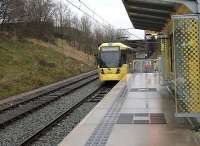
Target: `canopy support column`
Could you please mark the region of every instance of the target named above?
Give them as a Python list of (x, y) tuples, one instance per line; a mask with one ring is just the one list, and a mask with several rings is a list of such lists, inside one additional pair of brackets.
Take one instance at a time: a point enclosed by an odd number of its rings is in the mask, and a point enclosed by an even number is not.
[(198, 13), (200, 14), (200, 0), (197, 0)]

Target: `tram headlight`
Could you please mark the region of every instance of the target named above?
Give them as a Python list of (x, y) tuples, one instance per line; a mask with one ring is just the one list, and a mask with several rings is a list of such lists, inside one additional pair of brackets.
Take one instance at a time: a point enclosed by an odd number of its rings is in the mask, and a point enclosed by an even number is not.
[(116, 74), (119, 74), (120, 73), (120, 69), (118, 67)]
[(104, 74), (104, 70), (102, 68), (101, 70), (101, 74)]

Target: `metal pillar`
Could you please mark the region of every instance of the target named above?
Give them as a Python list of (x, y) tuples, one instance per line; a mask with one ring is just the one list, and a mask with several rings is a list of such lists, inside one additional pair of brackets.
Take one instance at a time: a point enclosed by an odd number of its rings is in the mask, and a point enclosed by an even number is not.
[(160, 37), (160, 41), (161, 47), (160, 45), (161, 49), (162, 58), (163, 60), (163, 65), (162, 63), (163, 68), (162, 73), (164, 81), (168, 81), (169, 79), (170, 66), (169, 57), (169, 48), (167, 35), (163, 35)]
[(200, 0), (197, 0), (197, 5), (199, 15), (200, 13)]

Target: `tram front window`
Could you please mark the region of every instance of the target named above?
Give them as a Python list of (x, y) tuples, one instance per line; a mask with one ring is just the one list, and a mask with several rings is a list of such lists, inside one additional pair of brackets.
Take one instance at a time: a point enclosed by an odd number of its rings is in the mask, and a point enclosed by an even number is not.
[(103, 68), (116, 68), (120, 67), (120, 51), (121, 50), (117, 49), (113, 48), (115, 49), (102, 49), (100, 55), (100, 67)]

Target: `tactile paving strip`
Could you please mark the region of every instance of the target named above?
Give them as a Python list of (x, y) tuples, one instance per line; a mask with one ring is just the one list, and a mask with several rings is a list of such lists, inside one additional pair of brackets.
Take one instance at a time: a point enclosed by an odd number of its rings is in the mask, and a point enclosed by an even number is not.
[(134, 88), (130, 89), (130, 92), (156, 92), (158, 90), (155, 88)]
[(133, 120), (133, 116), (135, 115), (132, 114), (120, 114), (119, 118), (118, 119), (117, 124), (131, 124)]
[(149, 114), (147, 113), (135, 113), (134, 116), (137, 117), (148, 117)]
[(167, 124), (165, 117), (163, 113), (134, 113), (124, 114), (125, 113), (121, 114), (120, 115), (117, 121), (117, 124)]
[(108, 111), (100, 123), (96, 128), (92, 134), (89, 138), (85, 146), (105, 146), (107, 142), (112, 131), (114, 125), (117, 121), (120, 114), (121, 113), (119, 113), (126, 98), (125, 98), (127, 91), (127, 87), (124, 87), (124, 88), (121, 94), (117, 97), (112, 105), (108, 110)]
[(133, 124), (150, 124), (149, 121), (150, 120), (135, 120), (134, 119)]
[(166, 120), (164, 114), (162, 113), (151, 113), (150, 116), (150, 120), (151, 124), (166, 124)]

